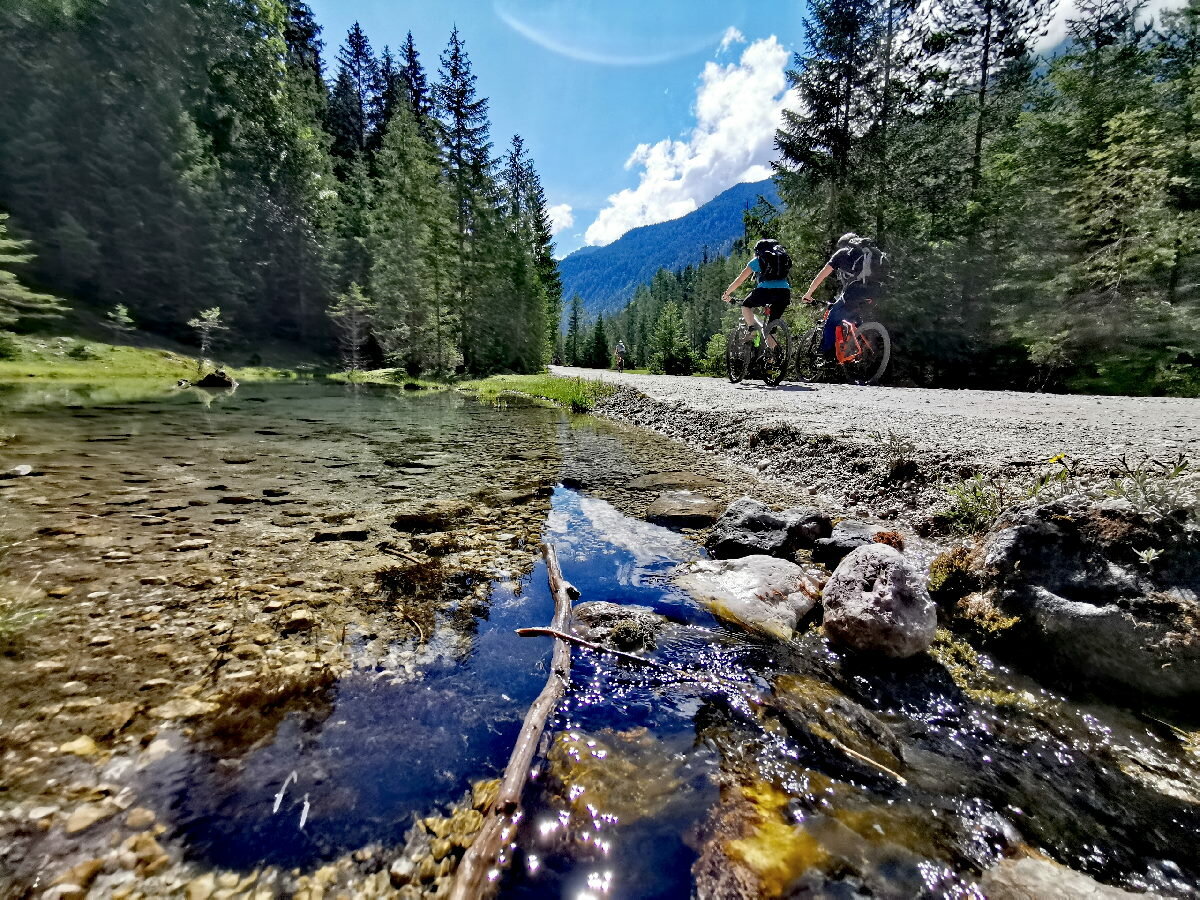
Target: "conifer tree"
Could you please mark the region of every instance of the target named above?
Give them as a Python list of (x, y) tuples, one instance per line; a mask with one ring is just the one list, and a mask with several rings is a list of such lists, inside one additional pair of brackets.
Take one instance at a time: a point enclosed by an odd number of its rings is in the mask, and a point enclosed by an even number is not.
[(380, 69), (369, 42), (359, 23), (355, 22), (338, 54), (338, 70), (329, 106), (329, 130), (333, 139), (332, 152), (340, 161), (348, 162), (366, 153), (374, 124), (372, 116), (378, 102), (377, 97), (380, 84)]
[(432, 125), (435, 111), (435, 105), (423, 66), (420, 62), (420, 55), (416, 48), (410, 31), (401, 52), (400, 72), (408, 103), (424, 136), (432, 142), (435, 137)]
[(598, 316), (591, 337), (588, 358), (588, 365), (594, 368), (609, 368), (611, 361), (611, 357), (606, 329), (603, 316)]
[(566, 335), (564, 341), (564, 361), (566, 366), (577, 366), (581, 364), (583, 348), (583, 339), (582, 332), (584, 311), (582, 298), (579, 294), (575, 294), (571, 301)]
[(9, 217), (7, 213), (0, 213), (0, 327), (11, 325), (24, 318), (55, 316), (62, 311), (61, 302), (56, 298), (36, 291), (23, 284), (18, 275), (17, 270), (29, 264), (35, 257), (28, 252), (31, 242), (14, 238), (8, 232), (7, 224)]

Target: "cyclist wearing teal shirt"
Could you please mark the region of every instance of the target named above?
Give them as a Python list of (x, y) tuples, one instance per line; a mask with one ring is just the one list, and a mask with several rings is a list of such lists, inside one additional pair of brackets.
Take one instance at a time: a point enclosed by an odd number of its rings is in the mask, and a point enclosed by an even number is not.
[[(771, 313), (768, 322), (781, 318), (790, 303), (791, 295), (790, 284), (784, 279), (760, 281), (742, 302), (742, 317), (748, 327), (754, 328), (754, 308), (770, 305)], [(761, 271), (761, 265), (756, 253), (722, 295), (724, 302), (730, 302), (731, 295), (752, 275), (758, 278)], [(768, 345), (774, 348), (775, 342), (772, 336), (768, 335)], [(760, 244), (769, 243), (760, 240)]]

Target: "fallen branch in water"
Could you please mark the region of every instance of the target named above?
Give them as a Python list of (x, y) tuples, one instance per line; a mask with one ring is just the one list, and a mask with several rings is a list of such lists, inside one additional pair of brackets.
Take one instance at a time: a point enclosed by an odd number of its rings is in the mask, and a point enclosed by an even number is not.
[(520, 800), (538, 744), (549, 716), (557, 705), (570, 679), (571, 657), (570, 643), (565, 639), (572, 601), (579, 593), (563, 578), (554, 547), (543, 543), (542, 550), (555, 603), (555, 613), (550, 627), (556, 638), (550, 673), (545, 686), (528, 711), (503, 776), (497, 798), (486, 811), (483, 829), (461, 859), (449, 897), (453, 900), (482, 900), (494, 894), (499, 885), (499, 866), (504, 862), (501, 858), (506, 844), (510, 842), (520, 816)]
[(613, 649), (556, 629), (539, 627), (516, 628), (515, 633), (521, 637), (544, 636), (550, 636), (598, 653), (609, 654), (630, 662), (644, 666), (665, 670), (678, 677), (686, 674), (669, 665), (650, 659), (639, 657), (633, 654)]

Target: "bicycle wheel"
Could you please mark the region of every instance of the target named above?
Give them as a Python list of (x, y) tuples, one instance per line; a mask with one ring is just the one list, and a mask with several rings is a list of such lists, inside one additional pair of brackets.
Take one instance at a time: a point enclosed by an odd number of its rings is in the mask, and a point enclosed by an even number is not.
[(799, 379), (811, 382), (818, 381), (825, 373), (823, 368), (820, 364), (821, 357), (819, 351), (823, 330), (819, 325), (807, 332), (798, 340), (795, 363), (796, 374)]
[(766, 325), (766, 335), (773, 338), (776, 342), (776, 347), (764, 346), (762, 364), (763, 380), (767, 385), (776, 386), (781, 383), (788, 373), (791, 351), (791, 341), (790, 330), (783, 320), (779, 319)]
[(726, 370), (728, 379), (732, 383), (737, 383), (743, 380), (748, 368), (751, 352), (751, 347), (745, 339), (746, 334), (744, 326), (739, 325), (732, 330), (727, 337), (726, 354)]
[(891, 346), (890, 337), (886, 329), (879, 322), (867, 322), (858, 327), (858, 336), (862, 346), (862, 357), (845, 365), (853, 380), (860, 384), (874, 384), (878, 382), (886, 369), (890, 359)]

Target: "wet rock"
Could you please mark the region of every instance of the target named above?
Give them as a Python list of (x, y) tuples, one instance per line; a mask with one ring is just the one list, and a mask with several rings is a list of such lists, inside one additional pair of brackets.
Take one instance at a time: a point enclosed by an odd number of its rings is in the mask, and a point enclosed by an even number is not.
[(655, 649), (657, 635), (667, 623), (667, 619), (647, 607), (630, 604), (620, 604), (603, 601), (591, 601), (576, 605), (572, 611), (576, 633), (581, 637), (602, 645), (627, 652)]
[(0, 473), (0, 480), (11, 479), (28, 476), (32, 474), (33, 470), (32, 466), (25, 464), (20, 464), (6, 471)]
[[(1137, 510), (1122, 499), (1097, 503), (1083, 497), (1069, 497), (1047, 504), (1028, 506), (1009, 512), (985, 542), (982, 554), (986, 596), (1004, 613), (1020, 620), (1012, 630), (1015, 642), (1035, 662), (1052, 658), (1056, 675), (1099, 688), (1169, 700), (1200, 697), (1200, 534), (1189, 525), (1185, 515), (1153, 516)], [(1149, 548), (1159, 551), (1158, 558), (1147, 564), (1139, 554)]]
[(718, 617), (735, 622), (743, 627), (785, 640), (791, 638), (800, 620), (816, 603), (820, 590), (819, 584), (799, 566), (794, 563), (764, 555), (755, 555), (732, 559), (699, 561), (688, 565), (674, 581)]
[(628, 482), (626, 487), (635, 490), (653, 490), (676, 489), (698, 491), (721, 486), (720, 482), (706, 475), (683, 471), (672, 471), (645, 475), (634, 479)]
[(126, 826), (133, 830), (138, 831), (144, 830), (152, 826), (156, 820), (155, 814), (150, 810), (143, 807), (136, 807), (128, 811), (125, 822)]
[(93, 756), (100, 751), (93, 739), (85, 735), (63, 744), (59, 748), (59, 752), (63, 754), (71, 754), (83, 757)]
[(217, 889), (215, 874), (210, 872), (192, 880), (185, 886), (185, 895), (188, 900), (209, 900)]
[(719, 559), (728, 559), (761, 554), (789, 559), (796, 551), (829, 534), (830, 526), (829, 517), (815, 510), (791, 509), (776, 513), (764, 504), (749, 497), (743, 497), (731, 504), (712, 529), (705, 543), (710, 554)]
[(894, 733), (880, 718), (824, 681), (805, 675), (789, 673), (775, 678), (772, 706), (780, 715), (791, 732), (802, 737), (809, 746), (825, 750), (840, 777), (847, 765), (855, 765), (833, 742), (838, 743), (896, 772), (902, 767), (902, 748)]
[[(53, 886), (75, 886), (80, 892), (80, 896), (84, 896), (104, 867), (104, 861), (100, 859), (90, 859), (79, 863), (55, 879)], [(70, 896), (65, 893), (58, 896)]]
[(1117, 900), (1121, 898), (1151, 898), (1158, 895), (1130, 892), (1098, 882), (1088, 876), (1047, 859), (1027, 858), (1018, 859), (1002, 859), (979, 879), (979, 885), (990, 900), (1076, 900), (1080, 898), (1095, 898), (1099, 900)]
[(172, 549), (176, 551), (183, 552), (204, 549), (214, 542), (210, 539), (188, 539), (176, 545)]
[(887, 533), (885, 528), (851, 520), (844, 520), (834, 525), (829, 536), (815, 541), (812, 551), (813, 559), (831, 568), (835, 566), (851, 552), (859, 547), (875, 543), (877, 535)]
[(389, 868), (388, 872), (390, 881), (393, 887), (398, 888), (410, 884), (416, 874), (417, 867), (414, 860), (402, 856), (394, 861)]
[(936, 609), (919, 575), (900, 553), (888, 545), (871, 544), (852, 551), (838, 566), (825, 586), (822, 597), (824, 606), (823, 626), (828, 637), (835, 642), (859, 651), (875, 653), (894, 658), (904, 658), (926, 650), (933, 641), (936, 628)]
[(290, 612), (287, 619), (281, 627), (281, 631), (288, 632), (306, 631), (314, 628), (317, 624), (317, 618), (312, 610), (305, 608), (297, 608)]
[(197, 717), (216, 711), (218, 704), (197, 700), (193, 698), (182, 698), (170, 701), (165, 704), (150, 709), (149, 714), (157, 718), (168, 719), (180, 719)]
[(227, 495), (219, 498), (218, 503), (230, 505), (243, 505), (261, 502), (259, 498), (242, 495)]
[(355, 542), (368, 540), (370, 536), (370, 531), (365, 529), (345, 529), (334, 531), (324, 531), (315, 533), (312, 538), (312, 542), (323, 542), (350, 541)]
[(166, 586), (170, 581), (164, 576), (144, 576), (139, 579), (140, 584), (151, 586)]
[(722, 515), (722, 504), (705, 496), (688, 491), (676, 491), (660, 494), (647, 509), (645, 515), (647, 521), (668, 527), (679, 528), (698, 528), (713, 524)]
[(118, 812), (118, 807), (113, 804), (105, 802), (106, 803), (88, 803), (76, 808), (69, 816), (63, 830), (68, 834), (73, 834), (83, 831), (100, 822), (107, 820)]

